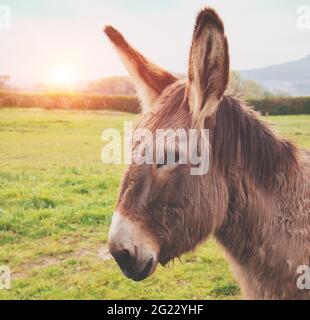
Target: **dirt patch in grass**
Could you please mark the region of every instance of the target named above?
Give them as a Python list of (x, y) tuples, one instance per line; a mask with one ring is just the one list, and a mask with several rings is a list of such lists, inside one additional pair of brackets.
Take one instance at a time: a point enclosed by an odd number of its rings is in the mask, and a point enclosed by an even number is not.
[(111, 259), (112, 257), (109, 252), (107, 246), (102, 246), (98, 248), (79, 248), (78, 250), (68, 253), (64, 253), (54, 256), (46, 255), (42, 256), (38, 259), (36, 261), (30, 262), (20, 265), (16, 271), (12, 270), (12, 276), (15, 278), (23, 278), (28, 276), (32, 270), (46, 268), (52, 266), (56, 266), (68, 259), (74, 259), (78, 260), (85, 257), (91, 257), (94, 259), (105, 261)]

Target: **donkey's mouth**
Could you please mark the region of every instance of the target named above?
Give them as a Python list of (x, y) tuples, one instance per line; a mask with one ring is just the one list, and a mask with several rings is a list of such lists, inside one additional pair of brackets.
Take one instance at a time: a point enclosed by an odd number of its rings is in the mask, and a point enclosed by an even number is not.
[(139, 281), (143, 280), (149, 276), (155, 271), (157, 264), (157, 259), (154, 255), (144, 256), (143, 258), (131, 255), (128, 250), (115, 251), (111, 250), (110, 251), (122, 272), (126, 277), (135, 281)]
[(141, 268), (142, 267), (131, 268), (127, 266), (123, 267), (120, 266), (121, 269), (123, 273), (126, 277), (135, 281), (141, 281), (147, 278), (148, 277), (155, 271), (156, 267), (156, 263), (152, 257), (146, 264), (146, 265)]

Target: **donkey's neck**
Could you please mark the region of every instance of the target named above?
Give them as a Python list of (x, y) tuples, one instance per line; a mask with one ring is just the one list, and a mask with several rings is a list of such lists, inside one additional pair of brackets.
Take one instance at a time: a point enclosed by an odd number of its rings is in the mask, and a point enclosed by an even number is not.
[[(252, 275), (244, 281), (251, 282), (255, 278), (260, 266), (264, 265), (266, 271), (270, 265), (270, 252), (274, 245), (274, 218), (281, 215), (280, 211), (287, 209), (281, 208), (281, 197), (289, 191), (288, 185), (294, 181), (297, 167), (297, 148), (289, 142), (280, 138), (270, 130), (268, 126), (260, 120), (255, 112), (244, 106), (237, 100), (226, 96), (222, 102), (217, 113), (216, 124), (213, 130), (211, 143), (213, 148), (213, 170), (224, 177), (228, 192), (228, 200), (226, 216), (215, 231), (215, 236), (246, 275)], [(276, 265), (276, 259), (284, 259), (285, 253), (278, 254), (273, 256), (273, 261)], [(275, 270), (267, 270), (272, 274)]]

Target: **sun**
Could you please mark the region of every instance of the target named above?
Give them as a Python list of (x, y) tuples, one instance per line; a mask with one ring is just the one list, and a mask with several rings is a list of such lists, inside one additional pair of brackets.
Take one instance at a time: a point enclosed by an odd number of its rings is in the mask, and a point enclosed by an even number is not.
[(49, 82), (53, 85), (66, 88), (71, 87), (76, 83), (77, 79), (77, 75), (75, 71), (72, 67), (64, 65), (60, 66), (58, 66), (52, 69), (51, 69), (49, 77)]

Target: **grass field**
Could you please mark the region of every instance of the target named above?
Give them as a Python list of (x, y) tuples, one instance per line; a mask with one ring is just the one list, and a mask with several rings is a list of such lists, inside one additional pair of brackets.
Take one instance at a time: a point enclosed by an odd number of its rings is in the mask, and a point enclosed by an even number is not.
[[(13, 273), (11, 290), (0, 290), (0, 299), (174, 299), (237, 299), (241, 298), (239, 289), (230, 272), (221, 248), (213, 241), (209, 241), (195, 252), (188, 254), (163, 269), (161, 266), (153, 276), (141, 283), (135, 283), (124, 278), (113, 260), (109, 259), (106, 246), (108, 228), (118, 190), (120, 178), (124, 167), (103, 165), (99, 158), (103, 143), (100, 139), (102, 130), (109, 127), (121, 128), (125, 119), (136, 120), (137, 115), (85, 112), (25, 110), (19, 109), (0, 109), (0, 265), (8, 265)], [(270, 117), (268, 121), (277, 125), (276, 129), (306, 148), (310, 149), (310, 116), (281, 116)]]

